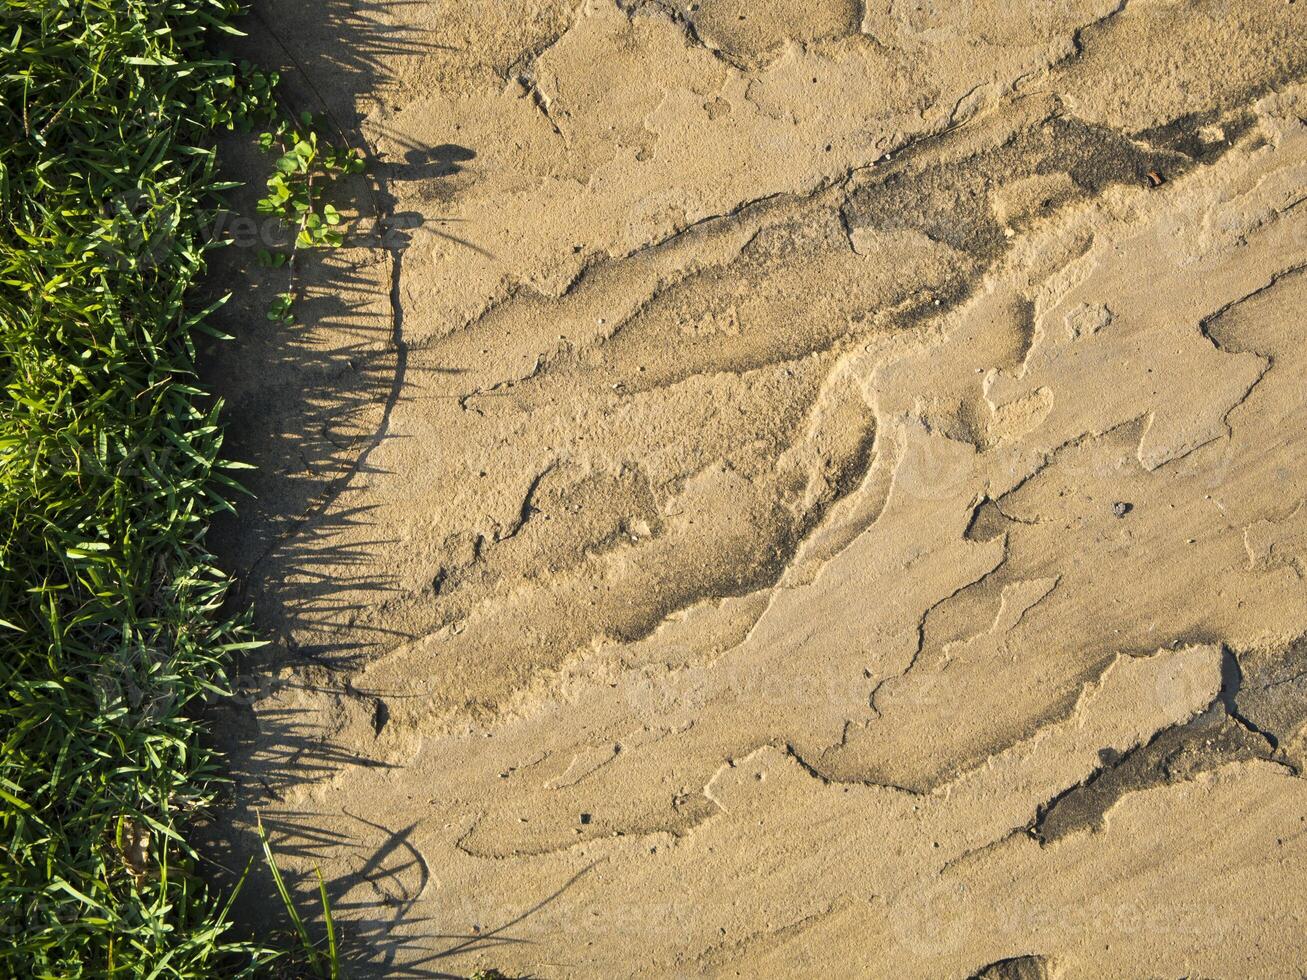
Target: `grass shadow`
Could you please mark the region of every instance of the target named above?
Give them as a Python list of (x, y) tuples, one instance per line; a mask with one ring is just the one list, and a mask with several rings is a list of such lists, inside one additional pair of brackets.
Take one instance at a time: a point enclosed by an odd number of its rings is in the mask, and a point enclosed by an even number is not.
[[(409, 375), (401, 299), (404, 252), (423, 215), (395, 212), (394, 180), (437, 180), (456, 173), (476, 153), (455, 144), (407, 148), (401, 161), (380, 160), (361, 132), (362, 105), (389, 82), (386, 65), (440, 47), (420, 30), (399, 26), (409, 0), (318, 0), (309, 15), (298, 1), (263, 0), (242, 25), (248, 36), (234, 43), (236, 56), (281, 73), (285, 111), (318, 115), (332, 140), (361, 150), (372, 163), (366, 174), (341, 180), (332, 203), (355, 217), (341, 249), (300, 250), (294, 278), (296, 323), (284, 326), (265, 317), (271, 298), (287, 289), (286, 272), (259, 267), (257, 250), (285, 244), (254, 207), (273, 164), (247, 137), (227, 140), (219, 150), (226, 176), (249, 184), (233, 193), (228, 230), (236, 245), (212, 253), (206, 298), (232, 293), (213, 323), (235, 340), (201, 349), (203, 383), (226, 402), (226, 457), (255, 465), (242, 479), (253, 496), (236, 501), (240, 515), (215, 522), (209, 544), (233, 576), (232, 609), (254, 606), (259, 634), (272, 641), (266, 649), (244, 655), (235, 667), (238, 695), (208, 708), (209, 729), (229, 760), (232, 785), (227, 807), (204, 827), (196, 840), (216, 884), (229, 887), (255, 859), (235, 914), (242, 929), (263, 935), (284, 925), (269, 875), (263, 872), (254, 818), (259, 805), (277, 804), (292, 788), (326, 780), (345, 767), (387, 765), (332, 745), (311, 711), (252, 707), (284, 684), (310, 685), (357, 665), (382, 645), (404, 638), (382, 628), (360, 631), (353, 621), (363, 609), (385, 602), (396, 583), (367, 558), (379, 543), (370, 505), (352, 500), (358, 476), (373, 471), (372, 453), (389, 437), (392, 412), (416, 385)], [(397, 917), (411, 915), (414, 897), (377, 898), (375, 910), (351, 895), (360, 880), (392, 883), (407, 875), (414, 850), (402, 832), (375, 843), (376, 827), (355, 838), (324, 831), (309, 815), (279, 815), (264, 819), (277, 857), (320, 860), (326, 849), (345, 850), (361, 868), (328, 883), (328, 893), (346, 914), (344, 955), (351, 975), (406, 962), (404, 976), (449, 976), (424, 965), (436, 962), (391, 936)], [(302, 897), (317, 883), (286, 876)], [(356, 640), (341, 642), (344, 627)]]

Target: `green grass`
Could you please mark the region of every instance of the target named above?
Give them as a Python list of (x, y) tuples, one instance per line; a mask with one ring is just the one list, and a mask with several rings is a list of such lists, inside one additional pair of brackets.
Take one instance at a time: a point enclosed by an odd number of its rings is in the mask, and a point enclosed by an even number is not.
[(278, 123), (271, 99), (277, 79), (210, 53), (240, 11), (237, 0), (0, 0), (0, 385), (0, 793), (0, 977), (139, 977), (340, 976), (338, 937), (321, 873), (317, 878), (323, 937), (313, 938), (263, 836), (266, 867), (292, 927), (279, 950), (235, 937), (228, 918), (233, 897), (210, 894), (186, 833), (221, 788), (221, 760), (204, 747), (196, 717), (202, 702), (228, 695), (224, 670), (233, 651), (257, 645), (244, 616), (223, 617), (227, 582), (204, 545), (210, 520), (239, 489), (221, 456), (220, 404), (196, 387), (195, 342), (213, 309), (194, 310), (191, 297), (213, 243), (205, 236), (230, 185), (217, 180), (213, 138), (219, 130), (276, 122), (259, 143), (280, 155), (260, 209), (283, 217), (295, 243), (289, 255), (263, 263), (294, 275), (294, 248), (338, 245), (340, 216), (321, 196), (336, 177), (361, 171), (364, 162), (349, 151), (319, 144), (307, 121)]
[(188, 304), (209, 247), (202, 234), (226, 187), (216, 179), (212, 133), (241, 122), (250, 109), (249, 91), (230, 62), (206, 54), (238, 11), (234, 0), (0, 0), (0, 384), (0, 695), (0, 977), (153, 977), (236, 976), (266, 967), (271, 954), (232, 939), (223, 901), (203, 888), (186, 834), (189, 821), (211, 801), (220, 777), (219, 761), (203, 749), (194, 714), (202, 701), (225, 694), (224, 666), (233, 650), (253, 642), (244, 621), (221, 616), (227, 582), (204, 547), (206, 527), (237, 488), (221, 458), (219, 408), (196, 387), (194, 342), (209, 314)]
[(259, 835), (266, 863), (271, 874), (278, 894), (292, 923), (299, 945), (297, 950), (302, 956), (306, 965), (315, 975), (332, 980), (339, 980), (340, 966), (334, 923), (325, 883), (320, 870), (316, 872), (326, 935), (326, 948), (320, 951), (317, 944), (311, 936), (299, 912), (294, 899), (282, 876), (260, 818), (258, 826)]

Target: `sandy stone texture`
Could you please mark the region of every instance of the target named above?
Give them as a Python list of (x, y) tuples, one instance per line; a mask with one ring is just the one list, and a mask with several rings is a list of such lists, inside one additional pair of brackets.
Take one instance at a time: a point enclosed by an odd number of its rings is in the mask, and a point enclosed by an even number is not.
[[(285, 69), (289, 94), (375, 160), (344, 202), (355, 216), (346, 248), (305, 259), (299, 325), (268, 325), (255, 272), (226, 314), (238, 342), (213, 356), (211, 374), (228, 401), (232, 452), (257, 464), (251, 500), (218, 540), (272, 646), (245, 664), (242, 700), (213, 714), (238, 779), (212, 845), (233, 868), (253, 849), (256, 811), (309, 903), (321, 867), (356, 976), (463, 976), (483, 967), (531, 977), (1299, 977), (1307, 966), (1307, 280), (1307, 5), (1275, 0), (264, 0), (250, 26), (252, 53)], [(256, 884), (244, 915), (265, 922)]]

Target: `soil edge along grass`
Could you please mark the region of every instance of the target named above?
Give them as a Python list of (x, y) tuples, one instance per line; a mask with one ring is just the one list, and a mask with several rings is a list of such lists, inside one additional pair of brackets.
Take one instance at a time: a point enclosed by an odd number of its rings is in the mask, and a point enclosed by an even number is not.
[(0, 371), (5, 391), (0, 403), (0, 952), (0, 977), (237, 976), (267, 965), (270, 954), (231, 938), (221, 897), (207, 893), (196, 873), (200, 858), (186, 844), (188, 825), (212, 799), (221, 779), (217, 759), (203, 748), (195, 716), (202, 700), (224, 695), (227, 657), (251, 639), (244, 619), (222, 618), (226, 581), (204, 546), (208, 521), (238, 489), (220, 455), (219, 407), (196, 388), (194, 342), (211, 310), (191, 308), (190, 289), (205, 267), (206, 229), (227, 186), (217, 180), (212, 134), (242, 123), (251, 108), (252, 90), (230, 62), (209, 55), (240, 9), (232, 0), (0, 0)]

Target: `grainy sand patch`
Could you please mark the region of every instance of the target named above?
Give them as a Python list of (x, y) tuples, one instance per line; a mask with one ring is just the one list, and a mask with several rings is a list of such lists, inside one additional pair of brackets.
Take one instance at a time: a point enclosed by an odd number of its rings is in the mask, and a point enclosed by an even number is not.
[(303, 326), (288, 334), (260, 323), (254, 302), (229, 316), (240, 341), (220, 365), (238, 448), (261, 465), (255, 502), (226, 546), (277, 645), (249, 713), (231, 717), (241, 778), (230, 834), (239, 849), (257, 807), (295, 868), (323, 867), (360, 975), (464, 975), (483, 965), (532, 976), (1272, 976), (1307, 970), (1300, 936), (1307, 911), (1307, 726), (1307, 323), (1307, 11), (1281, 0), (920, 0), (305, 2), (268, 0), (256, 46), (287, 65), (292, 90), (380, 155), (351, 245), (313, 271)]

